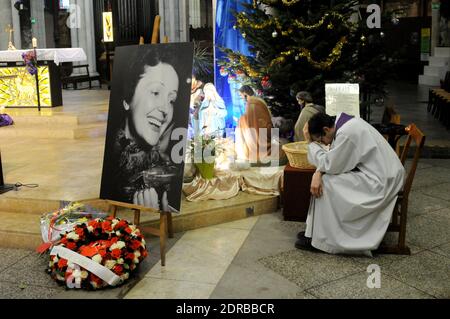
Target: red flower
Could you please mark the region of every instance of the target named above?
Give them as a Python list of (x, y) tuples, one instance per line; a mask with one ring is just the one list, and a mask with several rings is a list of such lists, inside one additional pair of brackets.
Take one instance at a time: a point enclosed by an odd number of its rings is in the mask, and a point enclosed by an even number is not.
[(113, 244), (117, 243), (119, 240), (119, 238), (117, 237), (115, 237), (111, 239), (110, 242), (110, 246)]
[(72, 242), (67, 242), (66, 247), (66, 248), (71, 250), (75, 250), (77, 247), (76, 243)]
[(128, 224), (125, 220), (121, 220), (115, 227), (115, 230), (122, 228), (124, 228), (128, 226)]
[(126, 233), (131, 234), (132, 233), (132, 229), (130, 227), (126, 227), (125, 230)]
[(93, 227), (94, 229), (101, 228), (102, 228), (102, 226), (101, 222), (97, 221), (98, 220), (94, 220), (90, 222), (89, 223), (88, 225)]
[(113, 271), (118, 275), (122, 275), (124, 270), (122, 265), (117, 265), (113, 267)]
[(91, 273), (89, 279), (90, 277), (90, 281), (92, 281), (99, 285), (101, 285), (103, 282), (104, 281), (95, 275)]
[(98, 252), (102, 258), (105, 258), (106, 254), (106, 250), (104, 249), (100, 249)]
[(133, 254), (135, 253), (127, 253), (127, 256), (126, 254), (125, 259), (134, 260), (135, 255)]
[(121, 257), (121, 250), (119, 249), (114, 249), (113, 251), (112, 249), (111, 256), (117, 259)]
[(111, 232), (112, 230), (111, 222), (107, 221), (106, 221), (102, 223), (102, 228), (104, 232)]
[(80, 237), (84, 236), (84, 229), (77, 227), (75, 229), (75, 233)]
[(60, 259), (58, 262), (58, 267), (61, 268), (66, 267), (68, 263), (69, 262), (65, 259)]
[(141, 245), (141, 242), (137, 240), (132, 240), (130, 246), (133, 250), (137, 250)]

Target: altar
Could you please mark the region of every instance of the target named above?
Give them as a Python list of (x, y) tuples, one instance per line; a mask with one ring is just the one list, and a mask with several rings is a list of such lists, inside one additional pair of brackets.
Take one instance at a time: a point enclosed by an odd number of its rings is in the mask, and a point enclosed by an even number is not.
[[(11, 50), (7, 51), (0, 51), (0, 105), (9, 108), (38, 108), (38, 98), (36, 80), (36, 76), (30, 74), (27, 70), (22, 54), (32, 51), (33, 50)], [(87, 60), (87, 56), (82, 48), (62, 48), (60, 49), (37, 49), (37, 74), (39, 93), (40, 107), (45, 108), (63, 106), (62, 93), (59, 65), (65, 62), (78, 62)]]

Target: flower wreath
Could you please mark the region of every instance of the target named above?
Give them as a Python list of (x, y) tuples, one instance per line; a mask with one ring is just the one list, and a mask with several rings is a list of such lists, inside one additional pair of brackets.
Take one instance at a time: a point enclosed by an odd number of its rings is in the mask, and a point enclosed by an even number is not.
[(95, 219), (75, 226), (73, 230), (62, 235), (57, 245), (53, 247), (50, 257), (48, 272), (58, 283), (65, 284), (68, 288), (99, 289), (107, 287), (120, 285), (128, 279), (130, 274), (148, 254), (144, 237), (136, 226), (118, 218), (109, 217), (105, 219)]

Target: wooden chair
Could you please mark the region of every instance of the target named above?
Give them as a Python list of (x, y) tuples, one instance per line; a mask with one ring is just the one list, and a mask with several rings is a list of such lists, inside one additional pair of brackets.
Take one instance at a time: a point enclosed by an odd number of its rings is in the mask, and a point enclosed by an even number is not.
[(108, 200), (107, 201), (110, 207), (110, 211), (113, 217), (116, 217), (118, 209), (121, 208), (130, 209), (134, 211), (134, 224), (139, 227), (140, 223), (140, 217), (141, 211), (147, 212), (156, 213), (160, 214), (160, 219), (159, 228), (155, 228), (147, 226), (140, 226), (139, 228), (142, 230), (159, 237), (160, 241), (160, 247), (161, 265), (165, 267), (166, 243), (167, 237), (172, 238), (174, 237), (172, 219), (172, 214), (169, 212), (164, 212), (160, 211), (150, 208), (141, 207), (131, 204), (124, 203)]
[(410, 255), (410, 249), (406, 245), (406, 236), (407, 216), (409, 195), (412, 185), (419, 159), (421, 155), (424, 146), (425, 138), (424, 134), (417, 128), (415, 124), (410, 124), (406, 129), (408, 136), (400, 158), (402, 163), (404, 166), (410, 149), (411, 143), (414, 142), (416, 148), (411, 166), (407, 172), (406, 180), (403, 189), (399, 192), (397, 201), (394, 210), (391, 223), (388, 229), (388, 232), (398, 232), (398, 243), (394, 246), (381, 246), (377, 251), (378, 253), (393, 254)]

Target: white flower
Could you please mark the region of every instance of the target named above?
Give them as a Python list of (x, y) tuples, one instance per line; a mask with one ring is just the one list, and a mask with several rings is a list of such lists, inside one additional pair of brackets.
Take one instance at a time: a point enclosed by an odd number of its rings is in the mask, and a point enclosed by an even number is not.
[(111, 251), (115, 249), (121, 249), (125, 247), (126, 246), (125, 242), (121, 241), (118, 241), (118, 242), (112, 245), (111, 245), (110, 249)]
[(116, 265), (116, 261), (112, 260), (108, 260), (107, 262), (106, 260), (105, 266), (106, 268), (111, 269)]
[(56, 278), (57, 280), (61, 281), (65, 281), (65, 278), (61, 276), (58, 274), (57, 273)]
[(99, 264), (101, 264), (102, 260), (102, 256), (99, 254), (98, 254), (94, 256), (93, 255), (92, 260), (98, 263)]
[(121, 236), (121, 232), (120, 231), (116, 231), (116, 234), (117, 236)]
[(89, 226), (87, 227), (88, 231), (92, 233), (94, 230), (95, 229), (91, 226)]
[(121, 276), (120, 277), (122, 280), (123, 281), (127, 280), (129, 277), (129, 273), (126, 273)]
[(119, 258), (117, 261), (118, 264), (124, 264), (124, 259), (123, 258)]
[(71, 239), (75, 241), (79, 240), (79, 235), (74, 232), (69, 232), (71, 233), (68, 233), (66, 237), (68, 238), (66, 239)]
[(114, 230), (115, 227), (119, 222), (117, 219), (114, 219), (111, 224), (111, 225)]

